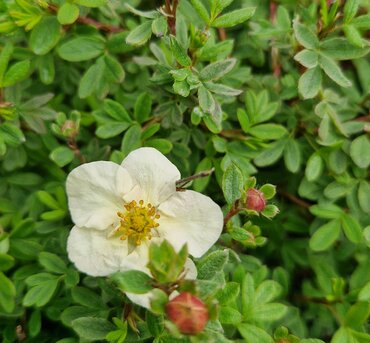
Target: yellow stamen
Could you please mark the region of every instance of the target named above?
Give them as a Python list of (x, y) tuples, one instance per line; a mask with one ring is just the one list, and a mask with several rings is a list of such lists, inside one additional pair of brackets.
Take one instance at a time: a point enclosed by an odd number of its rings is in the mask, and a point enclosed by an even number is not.
[(143, 200), (139, 200), (139, 205), (135, 200), (123, 206), (127, 212), (117, 212), (118, 217), (120, 218), (120, 225), (115, 231), (120, 235), (120, 239), (123, 240), (129, 239), (132, 243), (136, 245), (140, 245), (144, 240), (152, 238), (152, 229), (159, 227), (159, 223), (156, 222), (160, 217), (155, 208), (149, 203), (145, 206)]

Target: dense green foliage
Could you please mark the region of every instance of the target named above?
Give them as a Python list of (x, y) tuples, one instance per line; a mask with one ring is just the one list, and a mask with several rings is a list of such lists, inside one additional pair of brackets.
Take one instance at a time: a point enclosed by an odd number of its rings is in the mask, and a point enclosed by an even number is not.
[[(3, 342), (87, 342), (106, 339), (112, 342), (202, 342), (295, 343), (361, 343), (370, 342), (368, 318), (370, 310), (370, 187), (369, 183), (370, 143), (369, 131), (370, 81), (369, 43), (366, 39), (370, 28), (370, 3), (366, 0), (329, 1), (291, 0), (182, 0), (178, 1), (122, 0), (0, 0), (0, 336)], [(223, 209), (228, 222), (218, 243), (201, 259), (195, 260), (198, 270), (198, 281), (180, 283), (180, 289), (191, 291), (208, 304), (211, 318), (204, 332), (194, 337), (181, 336), (165, 317), (163, 308), (168, 296), (157, 288), (151, 312), (130, 303), (123, 291), (143, 293), (153, 288), (150, 276), (135, 271), (118, 274), (111, 278), (94, 278), (78, 272), (66, 255), (66, 240), (72, 226), (65, 191), (65, 180), (70, 171), (81, 163), (98, 160), (109, 160), (120, 163), (129, 152), (142, 146), (155, 147), (169, 158), (185, 177), (214, 168), (214, 173), (180, 185), (210, 195)], [(153, 259), (149, 267), (156, 282), (166, 285), (177, 281), (187, 254), (186, 248), (177, 254), (170, 245), (164, 244), (151, 250)], [(255, 181), (269, 202), (261, 215), (243, 208), (247, 189), (255, 186)]]

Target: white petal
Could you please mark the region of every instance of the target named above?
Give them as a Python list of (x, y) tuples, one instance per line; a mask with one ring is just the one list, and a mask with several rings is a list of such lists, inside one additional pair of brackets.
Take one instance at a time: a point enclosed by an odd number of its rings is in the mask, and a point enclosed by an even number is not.
[(66, 186), (69, 206), (73, 222), (80, 227), (87, 227), (102, 230), (106, 229), (117, 220), (116, 212), (123, 209), (123, 196), (131, 190), (133, 185), (130, 176), (127, 171), (117, 164), (107, 161), (98, 161), (84, 164), (73, 170), (68, 176)]
[(160, 224), (158, 230), (163, 238), (168, 240), (174, 247), (177, 251), (181, 248), (183, 244), (187, 243), (189, 252), (193, 257), (200, 257), (217, 241), (222, 231), (223, 225), (223, 215), (219, 206), (210, 198), (194, 191), (188, 190), (183, 192), (177, 192), (166, 201), (159, 206), (159, 211), (161, 215)]
[(156, 206), (170, 197), (176, 190), (176, 186), (175, 182), (180, 179), (180, 173), (175, 165), (170, 162), (166, 157), (157, 150), (153, 148), (141, 148), (132, 152), (126, 157), (122, 163), (122, 165), (129, 173), (133, 181), (140, 187), (142, 200), (149, 202)]
[(125, 293), (130, 300), (134, 303), (145, 308), (150, 309), (150, 302), (151, 298), (153, 295), (153, 294), (150, 290), (150, 292), (143, 294)]
[(73, 262), (78, 270), (92, 276), (106, 276), (118, 271), (122, 271), (126, 270), (125, 261), (128, 253), (127, 244), (125, 241), (121, 241), (117, 238), (112, 238), (108, 239), (105, 232), (87, 228), (81, 228), (74, 226), (70, 233), (67, 243), (67, 250), (69, 259)]
[(188, 257), (185, 263), (184, 270), (185, 268), (185, 279), (193, 280), (196, 279), (197, 275), (197, 269), (193, 261), (189, 258)]

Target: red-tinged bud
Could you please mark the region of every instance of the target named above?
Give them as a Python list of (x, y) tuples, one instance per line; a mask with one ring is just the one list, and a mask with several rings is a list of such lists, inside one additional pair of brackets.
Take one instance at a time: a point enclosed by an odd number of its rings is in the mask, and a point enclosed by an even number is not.
[(259, 212), (263, 211), (266, 205), (266, 200), (263, 193), (257, 189), (251, 188), (252, 189), (248, 189), (247, 193), (246, 204), (246, 208), (250, 210), (253, 210)]
[(166, 304), (166, 313), (168, 317), (177, 327), (181, 333), (190, 335), (194, 335), (202, 332), (207, 323), (209, 318), (208, 311), (207, 307), (200, 299), (188, 292), (184, 292), (177, 296)]

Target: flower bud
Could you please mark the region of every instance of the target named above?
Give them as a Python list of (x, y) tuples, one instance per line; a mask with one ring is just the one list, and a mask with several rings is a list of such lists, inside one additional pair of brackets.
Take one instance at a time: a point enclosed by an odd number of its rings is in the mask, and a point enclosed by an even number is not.
[(253, 210), (259, 212), (263, 211), (266, 205), (266, 200), (263, 193), (255, 188), (250, 188), (252, 189), (248, 189), (247, 193), (246, 204), (246, 208), (249, 210)]
[(168, 317), (177, 327), (181, 333), (185, 334), (194, 335), (202, 332), (209, 318), (208, 314), (208, 310), (206, 306), (200, 299), (188, 292), (184, 292), (177, 296), (166, 304), (166, 313)]

